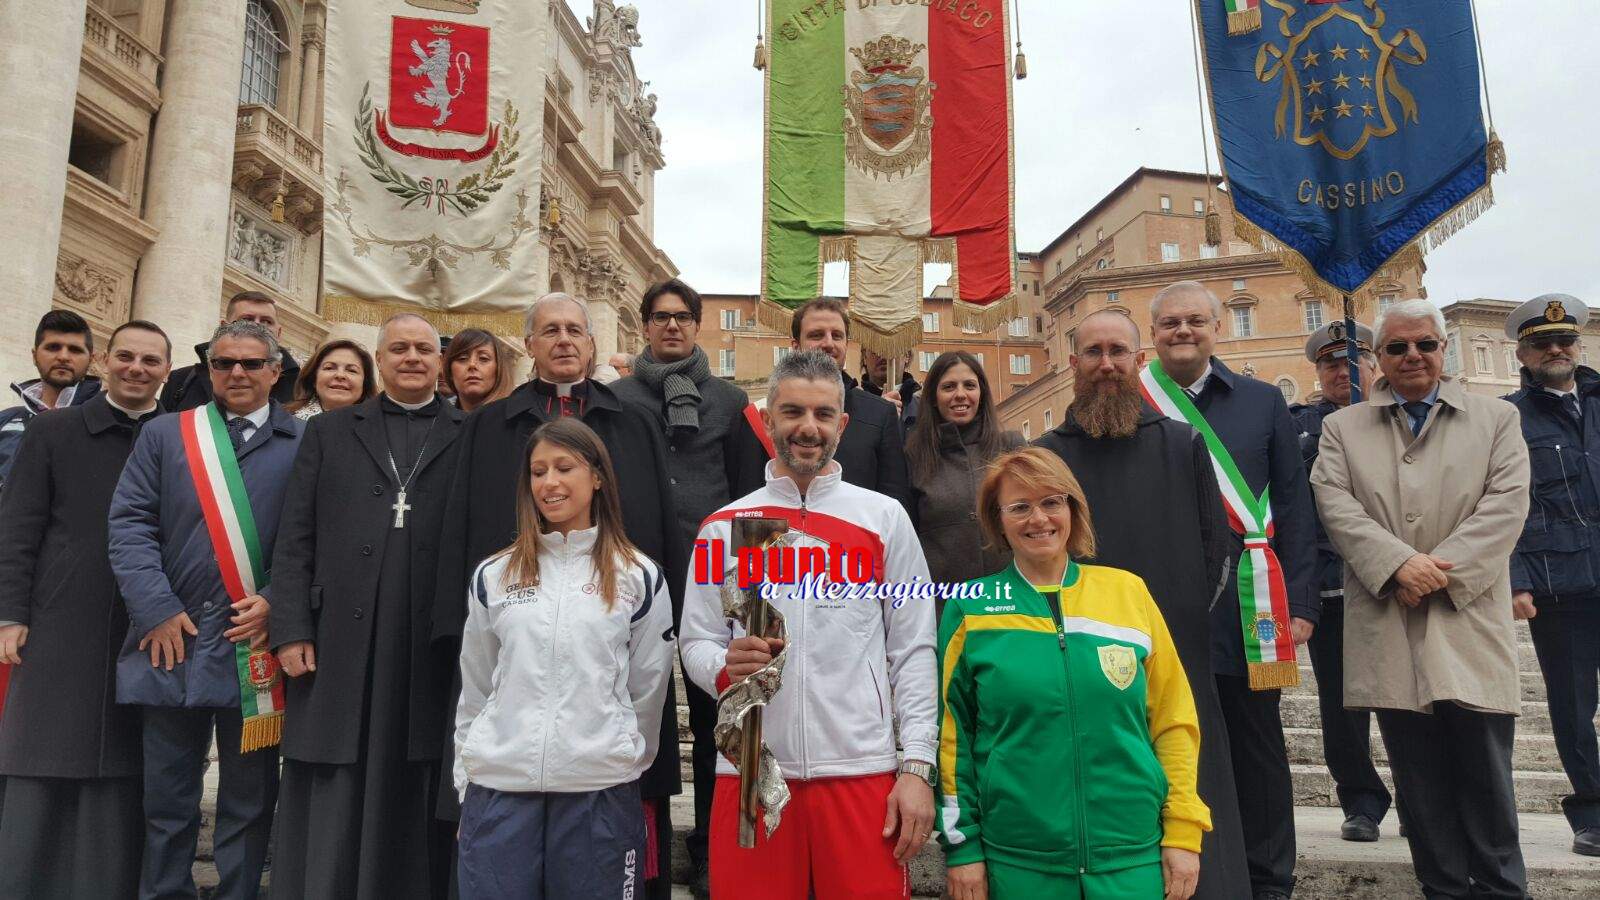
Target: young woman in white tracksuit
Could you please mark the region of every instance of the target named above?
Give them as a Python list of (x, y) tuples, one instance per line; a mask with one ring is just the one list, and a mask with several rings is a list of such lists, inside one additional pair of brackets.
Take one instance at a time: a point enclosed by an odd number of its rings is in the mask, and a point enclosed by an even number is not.
[(611, 459), (596, 434), (577, 419), (565, 418), (544, 425), (534, 432), (517, 487), (518, 538), (514, 544), (480, 564), (471, 580), (461, 654), (462, 691), (456, 720), (454, 784), (463, 801), (459, 838), (459, 884), (462, 898), (541, 900), (626, 897), (640, 894), (644, 883), (646, 828), (637, 780), (655, 757), (672, 656), (672, 609), (664, 574), (625, 538)]

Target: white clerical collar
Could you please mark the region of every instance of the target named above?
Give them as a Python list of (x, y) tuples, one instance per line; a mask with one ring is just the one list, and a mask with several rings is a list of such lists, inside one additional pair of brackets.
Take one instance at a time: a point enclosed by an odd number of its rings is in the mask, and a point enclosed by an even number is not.
[(270, 402), (250, 413), (242, 415), (230, 412), (226, 414), (225, 419), (230, 420), (237, 418), (246, 418), (254, 428), (259, 429), (265, 426), (270, 416)]
[(415, 411), (427, 406), (434, 402), (435, 395), (431, 394), (423, 401), (414, 403), (410, 403), (399, 400), (392, 395), (385, 394), (386, 398), (397, 406), (409, 411)]
[(539, 380), (553, 389), (555, 396), (560, 397), (570, 397), (576, 385), (582, 383), (584, 379), (568, 383), (557, 383), (541, 378)]
[(141, 410), (137, 410), (131, 409), (120, 404), (107, 391), (106, 398), (109, 405), (133, 419), (138, 420), (156, 411), (159, 404), (153, 401), (149, 407)]

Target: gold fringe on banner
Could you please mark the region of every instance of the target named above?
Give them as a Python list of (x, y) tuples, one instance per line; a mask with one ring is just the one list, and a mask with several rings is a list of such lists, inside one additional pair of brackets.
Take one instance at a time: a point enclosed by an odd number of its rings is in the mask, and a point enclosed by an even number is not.
[(882, 331), (870, 324), (854, 317), (851, 318), (852, 337), (863, 350), (871, 351), (891, 360), (899, 359), (901, 355), (915, 347), (922, 339), (921, 321), (920, 314), (916, 319), (888, 332)]
[(932, 238), (926, 239), (921, 242), (922, 255), (924, 264), (945, 264), (954, 265), (956, 261), (956, 243), (955, 238)]
[(1260, 29), (1262, 22), (1261, 8), (1257, 7), (1228, 14), (1228, 34), (1233, 35), (1246, 34)]
[(1251, 663), (1247, 666), (1249, 688), (1254, 691), (1293, 687), (1299, 684), (1298, 661), (1291, 659), (1269, 663)]
[(851, 262), (855, 256), (856, 248), (855, 237), (848, 235), (821, 236), (819, 243), (819, 255), (821, 263), (846, 262)]
[(278, 745), (281, 741), (283, 713), (279, 711), (263, 716), (254, 716), (243, 724), (240, 739), (240, 752), (243, 753)]
[(958, 299), (953, 302), (953, 312), (956, 325), (963, 328), (973, 329), (981, 333), (986, 333), (1000, 327), (1016, 317), (1019, 310), (1019, 299), (1014, 293), (988, 304), (980, 305)]
[(790, 335), (793, 313), (793, 309), (765, 298), (758, 300), (757, 309), (757, 319), (759, 324), (785, 336)]
[(377, 326), (396, 313), (413, 313), (427, 320), (443, 334), (453, 334), (468, 328), (478, 328), (489, 331), (514, 343), (519, 342), (522, 336), (524, 313), (516, 311), (472, 313), (449, 312), (407, 303), (373, 301), (346, 295), (327, 295), (323, 297), (322, 316), (329, 321)]

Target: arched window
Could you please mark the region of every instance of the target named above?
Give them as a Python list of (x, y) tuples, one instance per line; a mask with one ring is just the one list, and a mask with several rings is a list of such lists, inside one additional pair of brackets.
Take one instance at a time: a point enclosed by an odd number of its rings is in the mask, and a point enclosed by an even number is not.
[(289, 49), (265, 0), (248, 0), (244, 41), (244, 49), (239, 98), (240, 105), (258, 104), (273, 107), (277, 106), (281, 62)]
[(1292, 404), (1296, 402), (1296, 397), (1298, 393), (1298, 387), (1294, 380), (1288, 376), (1283, 376), (1277, 380), (1276, 385), (1279, 389), (1287, 403)]

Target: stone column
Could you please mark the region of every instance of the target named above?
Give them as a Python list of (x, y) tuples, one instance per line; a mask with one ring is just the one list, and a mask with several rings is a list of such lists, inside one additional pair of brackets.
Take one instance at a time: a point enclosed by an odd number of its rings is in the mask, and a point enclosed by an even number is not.
[(0, 2), (0, 35), (13, 36), (0, 56), (0, 110), (8, 111), (0, 119), (0, 160), (4, 160), (6, 187), (0, 194), (0, 246), (5, 248), (7, 287), (0, 295), (0, 315), (8, 325), (0, 330), (0, 375), (6, 380), (33, 376), (30, 356), (35, 323), (51, 308), (65, 194), (67, 162), (85, 28), (86, 0), (58, 0), (46, 3)]
[(160, 234), (140, 263), (133, 303), (134, 316), (160, 323), (178, 348), (208, 340), (221, 312), (224, 257), (229, 227), (232, 171), (245, 18), (245, 0), (170, 0), (160, 110), (150, 146), (145, 218)]
[(320, 143), (322, 128), (321, 110), (322, 58), (325, 41), (325, 31), (320, 21), (312, 21), (308, 8), (308, 19), (304, 26), (301, 76), (298, 115), (298, 126), (301, 131), (311, 136)]

